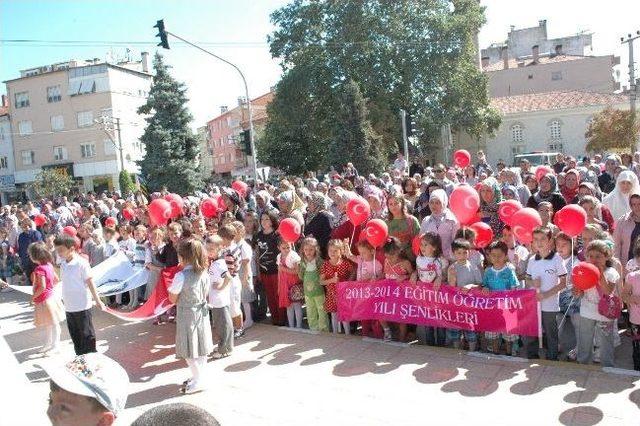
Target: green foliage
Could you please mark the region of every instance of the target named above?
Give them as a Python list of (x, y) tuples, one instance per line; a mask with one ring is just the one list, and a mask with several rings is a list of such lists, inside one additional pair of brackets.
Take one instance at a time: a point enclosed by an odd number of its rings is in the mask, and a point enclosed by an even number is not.
[(68, 195), (71, 190), (74, 186), (74, 179), (70, 176), (62, 169), (50, 168), (52, 169), (44, 169), (36, 175), (35, 180), (30, 186), (33, 191), (41, 198), (53, 198), (61, 196)]
[(145, 146), (146, 152), (144, 159), (138, 162), (141, 169), (141, 174), (150, 192), (157, 191), (166, 186), (170, 192), (181, 194), (187, 194), (202, 188), (202, 183), (199, 165), (199, 147), (197, 138), (189, 127), (192, 117), (185, 105), (187, 101), (184, 85), (175, 80), (169, 73), (170, 67), (164, 63), (160, 54), (156, 54), (154, 61), (154, 68), (156, 72), (147, 102), (139, 108), (138, 113), (150, 116), (145, 119), (148, 125), (141, 139)]
[(620, 110), (609, 107), (594, 115), (585, 134), (587, 141), (586, 150), (592, 152), (602, 152), (620, 150), (630, 152), (634, 152), (640, 133), (640, 122), (636, 116), (627, 110)]
[(382, 156), (401, 147), (401, 126), (398, 110), (405, 109), (417, 120), (421, 131), (418, 136), (424, 145), (439, 135), (441, 125), (447, 124), (475, 135), (495, 131), (501, 121), (498, 113), (489, 107), (486, 76), (477, 68), (477, 58), (473, 42), (476, 33), (485, 21), (484, 10), (476, 0), (348, 0), (340, 1), (318, 0), (296, 0), (274, 12), (271, 17), (276, 29), (269, 38), (272, 56), (280, 59), (284, 74), (277, 87), (275, 100), (269, 109), (269, 121), (260, 154), (263, 161), (291, 172), (300, 166), (289, 164), (300, 158), (305, 159), (305, 165), (323, 167), (341, 158), (340, 164), (350, 160), (332, 151), (340, 131), (336, 123), (343, 120), (344, 86), (353, 80), (366, 100), (367, 117), (374, 132), (381, 137), (375, 140)]
[(136, 191), (136, 186), (133, 179), (132, 175), (126, 170), (122, 170), (119, 175), (119, 179), (120, 189), (121, 193), (124, 195), (128, 193), (132, 193)]

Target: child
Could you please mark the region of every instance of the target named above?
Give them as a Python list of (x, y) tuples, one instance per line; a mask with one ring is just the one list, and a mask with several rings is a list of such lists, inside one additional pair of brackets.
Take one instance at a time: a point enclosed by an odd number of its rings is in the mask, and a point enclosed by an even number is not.
[(522, 287), (524, 288), (524, 281), (526, 274), (526, 270), (529, 257), (530, 254), (528, 249), (517, 241), (511, 227), (509, 225), (505, 225), (501, 239), (508, 247), (508, 260), (515, 268), (517, 277)]
[[(545, 356), (549, 360), (558, 361), (558, 331), (557, 316), (560, 311), (558, 293), (566, 287), (566, 281), (567, 271), (562, 258), (554, 251), (553, 232), (549, 227), (540, 226), (533, 230), (533, 241), (532, 245), (536, 254), (529, 261), (527, 268), (527, 274), (526, 283), (528, 288), (535, 288), (537, 292), (537, 298), (541, 312), (543, 330), (546, 336), (547, 351)], [(529, 359), (539, 359), (538, 338), (526, 337), (527, 353)]]
[(304, 298), (304, 294), (298, 295), (292, 287), (300, 285), (300, 280), (298, 276), (298, 266), (301, 260), (300, 256), (296, 253), (292, 243), (282, 240), (279, 244), (280, 253), (277, 257), (278, 271), (278, 284), (279, 308), (286, 308), (289, 328), (302, 328), (302, 301)]
[[(359, 255), (355, 257), (351, 252), (348, 240), (345, 240), (346, 256), (350, 261), (356, 264), (356, 280), (360, 282), (371, 282), (383, 278), (384, 272), (382, 265), (376, 258), (376, 249), (365, 239), (361, 239), (357, 244)], [(362, 320), (361, 323), (362, 328), (361, 332), (363, 337), (373, 337), (373, 330), (374, 320)]]
[(353, 278), (354, 273), (352, 264), (348, 260), (344, 258), (345, 249), (343, 241), (337, 239), (333, 239), (329, 241), (327, 249), (328, 253), (328, 259), (323, 262), (320, 273), (320, 284), (325, 286), (325, 302), (324, 307), (326, 312), (330, 313), (333, 333), (339, 333), (341, 325), (344, 330), (345, 334), (350, 334), (350, 327), (349, 322), (345, 322), (339, 323), (337, 315), (337, 283), (343, 281), (347, 281)]
[(237, 233), (236, 228), (231, 224), (235, 221), (229, 221), (229, 223), (220, 227), (218, 234), (222, 239), (224, 244), (225, 249), (223, 253), (231, 279), (231, 287), (230, 291), (231, 299), (231, 303), (230, 307), (234, 328), (234, 338), (241, 338), (244, 334), (241, 304), (242, 282), (239, 275), (240, 269), (240, 246), (236, 243)]
[[(443, 277), (448, 267), (448, 262), (443, 256), (442, 244), (440, 236), (433, 232), (427, 232), (422, 236), (420, 244), (420, 253), (416, 260), (416, 270), (412, 273), (410, 281), (415, 284), (417, 280), (423, 283), (432, 284), (435, 291), (438, 291), (443, 280)], [(444, 346), (446, 342), (446, 329), (437, 327), (428, 326), (424, 327), (420, 326), (418, 330), (421, 334), (424, 330), (426, 343), (431, 346)]]
[(476, 232), (471, 228), (467, 227), (463, 227), (457, 230), (454, 239), (461, 239), (465, 240), (469, 242), (471, 246), (471, 250), (469, 252), (469, 261), (478, 268), (482, 272), (484, 269), (484, 257), (482, 253), (474, 247), (474, 241), (476, 236)]
[(206, 235), (206, 225), (204, 219), (200, 217), (195, 217), (197, 218), (192, 219), (191, 223), (192, 229), (191, 228), (192, 236), (193, 237), (198, 239), (202, 242), (204, 242)]
[[(147, 241), (147, 228), (143, 225), (137, 225), (134, 230), (134, 236), (135, 244), (131, 259), (134, 265), (134, 269), (139, 270), (143, 268), (149, 269), (149, 266), (152, 262), (152, 255), (150, 247)], [(141, 299), (146, 300), (145, 296), (146, 286), (150, 284), (148, 283), (131, 291), (130, 294), (130, 302), (128, 306), (129, 309), (136, 309), (139, 305)]]
[(585, 211), (587, 215), (587, 223), (595, 224), (600, 226), (604, 231), (609, 231), (609, 227), (608, 224), (597, 216), (599, 211), (598, 207), (599, 203), (596, 198), (590, 195), (585, 195), (580, 199), (579, 204)]
[[(384, 270), (385, 278), (399, 282), (408, 281), (414, 270), (412, 263), (407, 259), (401, 244), (397, 238), (391, 237), (383, 248), (385, 255), (385, 261)], [(392, 336), (389, 324), (385, 321), (380, 321), (383, 331), (383, 340), (390, 341)], [(402, 323), (398, 324), (399, 334), (399, 341), (402, 342), (406, 341), (407, 324)]]
[(242, 284), (241, 295), (241, 300), (244, 317), (243, 329), (249, 328), (253, 325), (252, 304), (256, 298), (254, 287), (252, 268), (253, 258), (253, 251), (250, 245), (245, 240), (245, 228), (243, 222), (236, 221), (232, 223), (237, 233), (234, 242), (238, 246), (240, 265), (239, 276)]
[(542, 227), (546, 227), (551, 229), (553, 236), (559, 232), (559, 228), (553, 224), (552, 220), (555, 212), (554, 212), (552, 203), (547, 201), (541, 201), (538, 205), (538, 212), (542, 221)]
[[(482, 273), (478, 267), (469, 261), (469, 254), (471, 249), (471, 245), (468, 241), (461, 239), (453, 240), (452, 247), (452, 251), (455, 261), (448, 269), (448, 284), (454, 287), (460, 288), (463, 293), (467, 293), (471, 289), (480, 287), (482, 282)], [(454, 329), (447, 329), (447, 338), (452, 344), (455, 349), (460, 348), (460, 330)], [(469, 346), (469, 351), (475, 351), (477, 343), (477, 336), (475, 332), (471, 331), (464, 331), (464, 336)]]
[(177, 306), (176, 323), (176, 357), (185, 359), (192, 373), (192, 377), (184, 382), (180, 390), (184, 394), (189, 394), (206, 390), (206, 385), (203, 370), (206, 364), (208, 354), (212, 352), (213, 348), (207, 301), (210, 288), (209, 274), (207, 272), (207, 259), (203, 245), (198, 239), (187, 239), (179, 243), (178, 254), (180, 263), (184, 268), (174, 276), (173, 280), (168, 289), (169, 300)]
[[(632, 337), (632, 355), (634, 370), (640, 371), (640, 270), (636, 267), (627, 274), (622, 293), (622, 299), (628, 305), (630, 326)], [(637, 239), (634, 249), (634, 257), (638, 257), (636, 251), (639, 245)]]
[[(483, 293), (488, 294), (493, 291), (500, 291), (511, 290), (517, 288), (518, 284), (517, 278), (514, 267), (508, 263), (508, 247), (503, 241), (493, 241), (487, 248), (488, 255), (491, 262), (491, 266), (485, 269), (482, 283)], [(504, 339), (506, 343), (506, 353), (515, 356), (516, 354), (513, 343), (518, 340), (518, 336), (495, 332), (485, 332), (485, 336), (489, 341), (487, 349), (496, 354), (500, 353), (501, 339)]]
[(559, 295), (559, 301), (560, 309), (564, 316), (564, 322), (559, 331), (560, 346), (566, 353), (568, 358), (575, 361), (576, 357), (576, 342), (578, 331), (580, 303), (580, 299), (573, 296), (573, 285), (571, 281), (571, 271), (579, 262), (577, 255), (577, 250), (574, 245), (572, 252), (571, 242), (572, 238), (563, 232), (559, 232), (556, 237), (555, 243), (557, 252), (563, 260), (565, 267), (567, 271), (566, 288), (561, 291)]
[(148, 300), (155, 288), (160, 272), (164, 266), (158, 259), (159, 252), (159, 248), (163, 243), (165, 236), (164, 230), (160, 228), (155, 228), (149, 233), (148, 244), (148, 248), (150, 256), (150, 263), (144, 266), (150, 271), (148, 282), (145, 287), (144, 300)]
[(70, 336), (73, 342), (76, 355), (80, 355), (96, 351), (96, 339), (92, 319), (91, 306), (92, 308), (91, 296), (101, 311), (107, 308), (100, 299), (92, 278), (91, 269), (88, 262), (78, 255), (74, 238), (67, 235), (61, 235), (55, 238), (54, 244), (58, 255), (61, 260), (61, 266), (62, 296), (66, 313), (66, 318)]
[(579, 239), (581, 243), (582, 250), (578, 254), (578, 258), (582, 261), (586, 261), (586, 249), (591, 242), (597, 240), (605, 240), (608, 236), (608, 234), (604, 232), (600, 226), (596, 224), (587, 224), (583, 230)]
[(303, 240), (302, 247), (303, 256), (299, 266), (299, 277), (302, 281), (303, 285), (308, 324), (311, 330), (328, 331), (327, 315), (324, 309), (325, 298), (324, 291), (320, 283), (320, 273), (321, 263), (319, 247), (316, 238), (308, 237)]
[(33, 302), (35, 305), (35, 310), (34, 321), (36, 328), (44, 328), (47, 340), (40, 353), (46, 354), (51, 353), (57, 353), (60, 340), (61, 331), (60, 322), (64, 320), (63, 310), (54, 288), (58, 282), (58, 278), (55, 273), (52, 264), (52, 258), (50, 253), (43, 242), (38, 242), (30, 245), (28, 250), (31, 260), (37, 265), (32, 274), (31, 282), (33, 283)]
[(15, 266), (15, 257), (11, 250), (11, 245), (8, 239), (6, 230), (2, 229), (0, 232), (0, 280), (6, 281), (11, 286), (13, 278), (13, 273)]
[(589, 243), (586, 249), (586, 260), (600, 269), (600, 280), (595, 286), (585, 291), (580, 290), (574, 287), (574, 295), (582, 297), (580, 307), (580, 320), (578, 330), (578, 337), (577, 362), (584, 364), (589, 364), (593, 358), (594, 335), (597, 335), (600, 345), (600, 358), (602, 367), (614, 367), (614, 320), (601, 315), (598, 311), (598, 304), (601, 298), (601, 294), (610, 294), (615, 291), (620, 276), (611, 263), (612, 254), (606, 243), (601, 240), (596, 240)]
[[(133, 235), (133, 228), (129, 225), (121, 225), (117, 227), (120, 238), (118, 241), (118, 249), (122, 252), (132, 261), (134, 261), (136, 246), (137, 242)], [(137, 298), (138, 298), (139, 288), (129, 291), (129, 302), (127, 306), (128, 309), (132, 309), (138, 305)], [(116, 295), (116, 304), (121, 304), (122, 298), (122, 293)]]
[(208, 273), (210, 278), (211, 286), (208, 297), (213, 325), (213, 333), (215, 338), (218, 339), (217, 348), (213, 354), (213, 359), (220, 359), (230, 355), (234, 346), (233, 325), (230, 310), (230, 288), (231, 278), (228, 272), (227, 265), (224, 258), (220, 258), (220, 252), (224, 245), (223, 241), (217, 234), (206, 238), (206, 247), (209, 263)]

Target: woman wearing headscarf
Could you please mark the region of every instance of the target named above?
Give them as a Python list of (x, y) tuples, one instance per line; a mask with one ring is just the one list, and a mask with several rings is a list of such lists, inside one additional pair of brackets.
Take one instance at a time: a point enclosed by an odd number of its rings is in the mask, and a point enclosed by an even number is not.
[(612, 214), (608, 207), (601, 203), (601, 194), (599, 187), (590, 182), (581, 182), (578, 189), (578, 193), (572, 202), (572, 204), (578, 204), (580, 199), (585, 196), (591, 196), (596, 200), (595, 211), (595, 217), (599, 220), (604, 221), (607, 225), (609, 230), (612, 231), (615, 229), (615, 222)]
[(358, 195), (352, 191), (341, 191), (339, 197), (335, 200), (338, 211), (340, 211), (342, 217), (346, 217), (346, 219), (331, 231), (330, 236), (331, 239), (337, 239), (342, 240), (347, 239), (351, 242), (350, 246), (351, 252), (358, 255), (357, 244), (361, 232), (365, 225), (364, 223), (354, 227), (353, 223), (349, 219), (347, 213), (347, 206), (350, 200), (358, 198)]
[[(535, 175), (531, 174), (532, 173), (528, 173), (521, 177), (525, 185), (529, 190), (530, 194), (535, 194), (539, 189), (539, 185)], [(528, 198), (527, 201), (528, 203)]]
[(489, 177), (482, 181), (479, 191), (480, 199), (480, 209), (482, 221), (490, 225), (495, 236), (501, 235), (505, 224), (500, 220), (498, 213), (498, 205), (502, 200), (502, 194), (497, 180), (493, 177)]
[(256, 212), (258, 217), (262, 217), (263, 213), (276, 212), (277, 214), (277, 208), (275, 207), (273, 199), (268, 191), (264, 190), (261, 190), (256, 193), (255, 199), (256, 197)]
[(558, 189), (556, 176), (550, 173), (541, 178), (539, 184), (539, 190), (530, 197), (527, 203), (527, 207), (533, 208), (537, 210), (540, 202), (545, 201), (550, 202), (553, 207), (553, 211), (557, 212), (567, 204)]
[(638, 180), (638, 178), (634, 172), (627, 170), (620, 172), (616, 180), (615, 188), (607, 195), (603, 198), (603, 204), (609, 208), (615, 220), (618, 220), (630, 211), (629, 198), (632, 194), (640, 194), (640, 186)]
[(581, 180), (579, 172), (575, 169), (572, 169), (566, 172), (564, 180), (564, 184), (561, 188), (561, 193), (564, 199), (567, 204), (572, 203), (578, 192), (579, 186)]
[(423, 186), (424, 188), (419, 197), (414, 210), (414, 214), (418, 219), (420, 221), (431, 214), (430, 206), (429, 208), (430, 195), (434, 190), (439, 189), (444, 189), (444, 187), (434, 180), (432, 180), (427, 184)]
[(386, 203), (386, 198), (383, 191), (376, 186), (372, 185), (365, 186), (364, 195), (370, 206), (371, 212), (371, 218), (376, 219), (385, 219), (387, 214)]
[(277, 198), (278, 206), (280, 213), (280, 220), (287, 218), (292, 218), (296, 220), (303, 229), (305, 222), (302, 210), (304, 204), (297, 194), (295, 190), (291, 189), (292, 190), (287, 190), (279, 194)]
[(522, 178), (519, 173), (519, 169), (512, 169), (506, 168), (500, 173), (503, 178), (503, 185), (509, 185), (515, 187), (517, 198), (514, 198), (518, 201), (523, 205), (526, 204), (531, 194), (529, 187), (523, 183)]
[(307, 200), (307, 209), (305, 221), (304, 234), (307, 237), (314, 237), (317, 241), (321, 250), (322, 257), (326, 258), (327, 245), (331, 237), (331, 221), (332, 217), (326, 208), (326, 197), (320, 192), (312, 192)]
[(232, 214), (236, 220), (243, 222), (244, 220), (244, 214), (242, 209), (242, 205), (243, 201), (240, 196), (240, 195), (235, 189), (227, 188), (222, 188), (222, 197), (224, 202), (226, 206), (226, 211)]
[(443, 255), (449, 260), (453, 259), (451, 245), (459, 228), (459, 224), (456, 218), (448, 208), (448, 197), (444, 189), (436, 189), (431, 192), (429, 203), (431, 214), (425, 218), (422, 222), (420, 229), (421, 234), (431, 232), (439, 235), (441, 239)]

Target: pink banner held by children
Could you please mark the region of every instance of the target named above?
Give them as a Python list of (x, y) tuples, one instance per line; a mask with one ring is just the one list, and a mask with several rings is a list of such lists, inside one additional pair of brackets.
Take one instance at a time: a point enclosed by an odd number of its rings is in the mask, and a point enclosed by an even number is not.
[(419, 283), (414, 285), (408, 282), (399, 283), (390, 279), (374, 282), (338, 282), (338, 316), (340, 321), (371, 320), (378, 320), (466, 330), (498, 332), (528, 336), (538, 336), (538, 321), (536, 293), (532, 290), (517, 290), (493, 292), (486, 295), (479, 291), (471, 291), (466, 294), (451, 286), (443, 285), (436, 292), (432, 285)]
[(125, 321), (142, 321), (151, 319), (164, 313), (174, 305), (169, 301), (167, 288), (171, 283), (175, 274), (182, 268), (178, 267), (168, 267), (163, 269), (158, 280), (155, 288), (147, 301), (141, 306), (135, 310), (130, 312), (123, 312), (111, 309), (108, 309), (107, 312)]

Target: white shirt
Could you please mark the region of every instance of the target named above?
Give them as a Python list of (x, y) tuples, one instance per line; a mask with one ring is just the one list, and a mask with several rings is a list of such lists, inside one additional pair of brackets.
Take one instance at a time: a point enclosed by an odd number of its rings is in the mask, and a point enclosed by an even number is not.
[[(548, 291), (559, 284), (559, 278), (567, 275), (567, 271), (564, 262), (559, 254), (552, 252), (545, 258), (539, 258), (537, 256), (530, 259), (527, 268), (527, 275), (534, 279), (540, 279), (541, 283), (540, 292)], [(559, 293), (556, 294), (540, 301), (542, 312), (559, 312)]]
[(434, 283), (439, 276), (441, 281), (446, 281), (446, 278), (443, 278), (443, 271), (447, 269), (448, 263), (445, 258), (436, 258), (421, 256), (416, 257), (416, 267), (418, 274), (418, 281), (426, 283)]
[(68, 262), (62, 259), (60, 266), (62, 286), (62, 295), (66, 312), (81, 312), (92, 308), (92, 297), (87, 286), (87, 280), (92, 277), (91, 268), (87, 260), (74, 253), (72, 260)]
[[(239, 258), (241, 265), (241, 269), (243, 268), (242, 263), (244, 261), (249, 260), (248, 266), (250, 269), (253, 257), (253, 251), (251, 247), (245, 240), (241, 240), (238, 244), (239, 250)], [(251, 277), (254, 275), (251, 270), (249, 276)]]
[[(597, 288), (599, 284), (585, 291), (581, 299), (580, 306), (580, 316), (585, 318), (603, 322), (612, 322), (613, 320), (599, 314), (598, 309), (598, 304), (601, 297)], [(609, 283), (618, 283), (620, 276), (614, 268), (606, 268), (604, 272), (604, 276)], [(615, 293), (618, 290), (614, 290)]]
[(227, 265), (224, 259), (219, 259), (211, 263), (208, 271), (211, 283), (211, 287), (208, 300), (210, 305), (214, 308), (222, 308), (230, 305), (231, 297), (230, 290), (231, 282), (222, 289), (215, 288), (224, 280), (228, 273)]
[[(285, 260), (285, 264), (287, 268), (289, 268), (293, 269), (300, 263), (301, 259), (301, 258), (296, 252), (292, 250), (289, 254)], [(280, 265), (281, 259), (281, 254), (277, 254), (277, 261), (278, 265)]]

